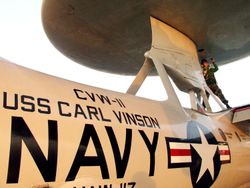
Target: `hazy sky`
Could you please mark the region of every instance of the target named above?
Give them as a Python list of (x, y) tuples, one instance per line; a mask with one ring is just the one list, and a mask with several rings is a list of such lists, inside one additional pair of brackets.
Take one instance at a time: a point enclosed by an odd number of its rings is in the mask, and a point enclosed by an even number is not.
[[(126, 91), (133, 79), (133, 76), (122, 76), (99, 72), (82, 66), (71, 61), (56, 50), (47, 38), (43, 30), (41, 22), (41, 0), (0, 0), (0, 57), (10, 60), (12, 62), (49, 74), (70, 80), (90, 85), (122, 92)], [(250, 103), (250, 90), (249, 86), (250, 76), (250, 57), (237, 61), (237, 62), (222, 66), (219, 66), (220, 70), (215, 74), (220, 87), (228, 100), (231, 106), (238, 106)], [(142, 91), (145, 93), (151, 91), (151, 94), (156, 98), (162, 99), (164, 91), (158, 89), (158, 85), (155, 82), (155, 77), (150, 79), (150, 83), (147, 90)], [(152, 89), (153, 85), (155, 88)]]

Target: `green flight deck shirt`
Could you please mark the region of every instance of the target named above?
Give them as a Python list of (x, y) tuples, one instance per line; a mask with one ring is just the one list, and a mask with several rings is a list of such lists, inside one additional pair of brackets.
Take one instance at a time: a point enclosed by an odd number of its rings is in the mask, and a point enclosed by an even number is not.
[(203, 73), (205, 80), (208, 85), (215, 84), (217, 84), (217, 82), (215, 78), (214, 74), (218, 69), (218, 67), (214, 62), (213, 66), (203, 66)]

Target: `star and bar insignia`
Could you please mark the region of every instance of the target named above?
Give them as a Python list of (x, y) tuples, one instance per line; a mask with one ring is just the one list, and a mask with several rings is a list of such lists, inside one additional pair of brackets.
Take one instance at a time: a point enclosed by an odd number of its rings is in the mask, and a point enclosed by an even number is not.
[(166, 137), (167, 148), (168, 150), (168, 168), (182, 168), (189, 167), (191, 176), (192, 182), (193, 187), (198, 188), (210, 187), (215, 181), (219, 174), (222, 164), (230, 163), (231, 161), (230, 149), (227, 142), (218, 142), (212, 133), (204, 126), (194, 121), (190, 121), (187, 126), (187, 138), (183, 139)]

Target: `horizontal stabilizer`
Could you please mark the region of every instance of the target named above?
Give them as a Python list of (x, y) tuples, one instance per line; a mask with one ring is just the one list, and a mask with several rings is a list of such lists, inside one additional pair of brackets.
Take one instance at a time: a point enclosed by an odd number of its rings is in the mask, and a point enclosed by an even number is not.
[(233, 111), (234, 114), (233, 115), (232, 123), (236, 123), (248, 120), (250, 120), (250, 104), (248, 105), (247, 105), (235, 108)]

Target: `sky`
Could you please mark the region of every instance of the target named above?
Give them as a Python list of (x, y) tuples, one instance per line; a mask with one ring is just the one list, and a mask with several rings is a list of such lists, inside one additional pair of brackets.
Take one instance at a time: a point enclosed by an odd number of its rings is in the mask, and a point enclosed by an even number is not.
[[(45, 73), (62, 78), (97, 87), (122, 92), (126, 92), (135, 77), (132, 76), (123, 76), (100, 72), (83, 66), (72, 61), (59, 52), (49, 41), (43, 29), (41, 21), (41, 8), (42, 0), (0, 0), (0, 57), (4, 58), (14, 63)], [(247, 57), (236, 62), (218, 67), (220, 69), (216, 74), (217, 81), (225, 96), (229, 100), (229, 104), (233, 107), (250, 104), (250, 89), (249, 85), (250, 77), (250, 57)], [(164, 98), (164, 91), (160, 84), (160, 80), (156, 77), (151, 77), (140, 93), (142, 94), (148, 93), (152, 99), (163, 100)], [(180, 96), (184, 106), (189, 106), (189, 102), (186, 96)]]

